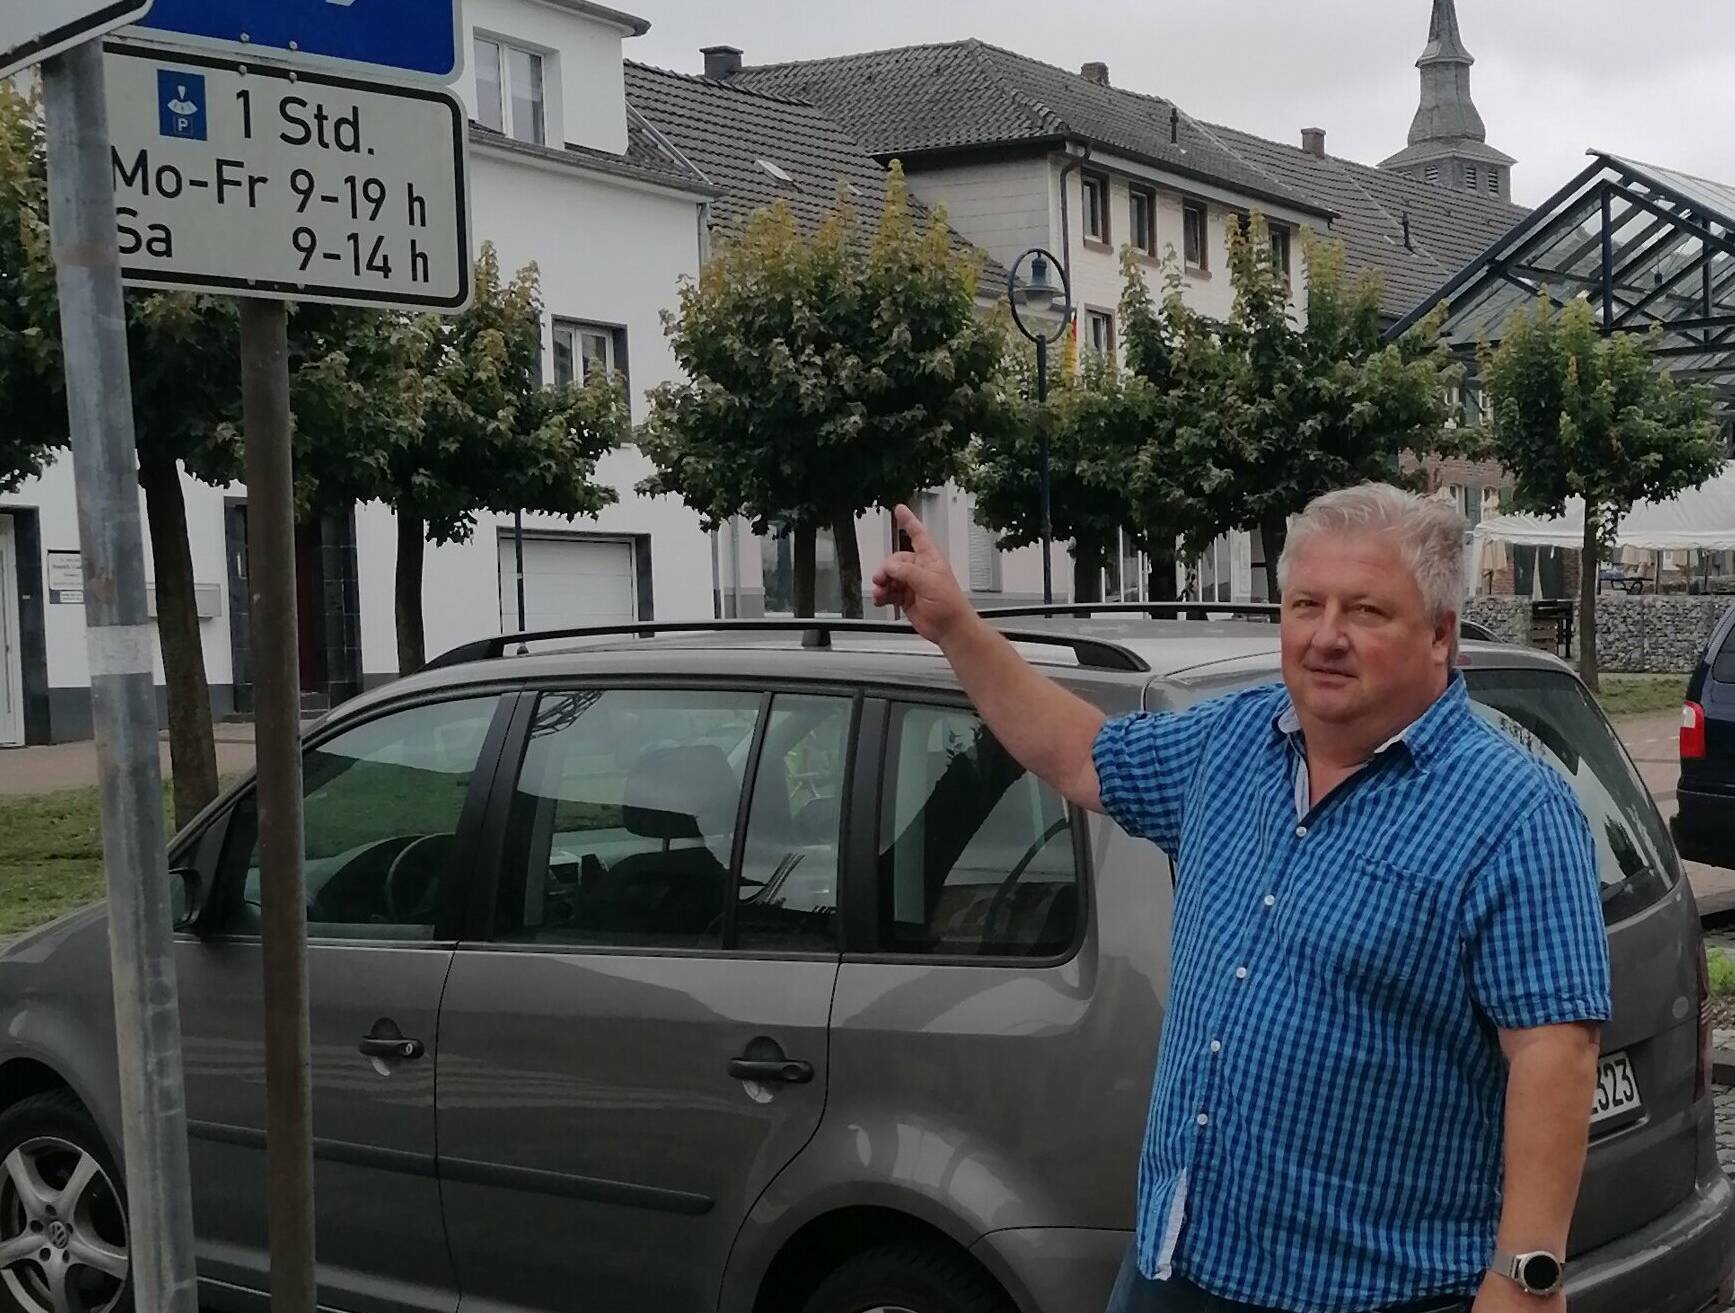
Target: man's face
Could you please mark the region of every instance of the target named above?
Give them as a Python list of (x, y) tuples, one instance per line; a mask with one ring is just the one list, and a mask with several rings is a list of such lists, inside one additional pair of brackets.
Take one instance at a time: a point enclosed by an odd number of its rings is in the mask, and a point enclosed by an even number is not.
[(1320, 534), (1303, 543), (1292, 556), (1282, 607), (1282, 658), (1285, 683), (1300, 714), (1327, 724), (1386, 727), (1394, 734), (1421, 714), (1446, 685), (1456, 615), (1432, 623), (1420, 588), (1396, 546), (1376, 533)]

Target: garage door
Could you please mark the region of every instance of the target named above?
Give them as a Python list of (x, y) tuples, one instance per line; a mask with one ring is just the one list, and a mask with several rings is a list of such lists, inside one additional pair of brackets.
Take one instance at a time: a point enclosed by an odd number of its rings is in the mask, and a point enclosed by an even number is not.
[[(524, 538), (525, 626), (530, 631), (625, 623), (639, 620), (634, 546), (629, 541), (533, 536)], [(499, 561), (501, 633), (519, 632), (515, 568), (515, 545), (511, 534), (503, 534), (499, 543)]]

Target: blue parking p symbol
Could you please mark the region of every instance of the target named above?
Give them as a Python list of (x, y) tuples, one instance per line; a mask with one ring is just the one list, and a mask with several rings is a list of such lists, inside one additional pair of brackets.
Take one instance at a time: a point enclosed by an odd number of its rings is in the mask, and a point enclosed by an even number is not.
[(172, 69), (158, 69), (159, 131), (165, 137), (202, 141), (207, 139), (206, 114), (206, 83), (203, 75)]

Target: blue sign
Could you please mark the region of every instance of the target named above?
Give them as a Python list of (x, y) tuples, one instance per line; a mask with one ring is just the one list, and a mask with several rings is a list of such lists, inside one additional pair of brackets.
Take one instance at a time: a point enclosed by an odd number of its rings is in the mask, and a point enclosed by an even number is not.
[(204, 76), (173, 69), (157, 69), (159, 128), (160, 136), (197, 141), (207, 141), (206, 114), (206, 88)]
[(254, 52), (259, 58), (292, 63), (344, 64), (444, 81), (454, 80), (462, 68), (460, 0), (158, 0), (137, 28), (243, 55)]

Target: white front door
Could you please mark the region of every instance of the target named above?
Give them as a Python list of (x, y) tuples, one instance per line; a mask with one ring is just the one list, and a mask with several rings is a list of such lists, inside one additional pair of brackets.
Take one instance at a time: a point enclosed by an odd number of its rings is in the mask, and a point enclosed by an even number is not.
[(18, 562), (13, 520), (10, 515), (0, 515), (0, 747), (23, 746), (25, 736), (19, 618)]
[[(532, 631), (630, 623), (639, 619), (634, 546), (630, 541), (525, 534), (523, 545), (524, 579), (524, 629)], [(519, 633), (516, 548), (511, 532), (504, 532), (499, 540), (499, 562), (501, 633)]]

